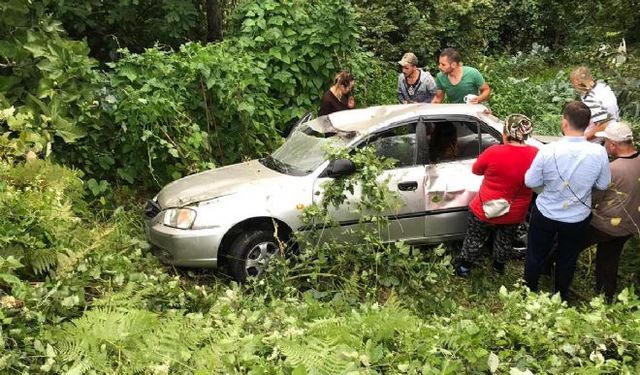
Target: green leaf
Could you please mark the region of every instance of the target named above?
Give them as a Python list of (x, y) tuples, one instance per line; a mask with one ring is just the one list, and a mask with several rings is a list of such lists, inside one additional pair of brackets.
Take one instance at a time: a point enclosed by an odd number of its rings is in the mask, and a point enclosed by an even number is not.
[(302, 365), (297, 365), (299, 366), (295, 367), (291, 374), (294, 375), (306, 375), (307, 373), (306, 368)]
[(487, 362), (489, 369), (491, 373), (495, 373), (497, 371), (500, 362), (498, 356), (491, 352), (489, 355)]
[(255, 107), (252, 105), (245, 102), (241, 102), (238, 106), (238, 111), (245, 112), (246, 112), (250, 115), (253, 115), (255, 111)]
[(117, 72), (121, 75), (125, 76), (129, 81), (133, 82), (139, 77), (136, 73), (132, 68), (128, 66), (124, 66)]
[(323, 80), (322, 78), (318, 76), (314, 76), (312, 79), (313, 85), (314, 85), (316, 89), (321, 90), (323, 85)]
[(273, 47), (269, 50), (269, 54), (274, 57), (278, 59), (278, 60), (282, 60), (282, 52), (280, 48), (276, 47)]
[(59, 116), (56, 116), (52, 119), (55, 130), (55, 134), (63, 139), (67, 143), (73, 143), (77, 141), (77, 140), (86, 136), (86, 132), (78, 127), (73, 125), (65, 119)]

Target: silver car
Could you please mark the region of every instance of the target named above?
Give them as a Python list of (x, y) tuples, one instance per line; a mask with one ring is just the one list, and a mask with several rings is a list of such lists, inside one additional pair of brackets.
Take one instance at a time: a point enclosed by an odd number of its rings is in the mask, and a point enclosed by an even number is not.
[[(381, 181), (387, 180), (391, 190), (397, 193), (404, 204), (385, 213), (390, 223), (385, 240), (404, 241), (410, 244), (430, 244), (463, 238), (466, 230), (468, 204), (478, 190), (482, 178), (471, 173), (471, 167), (479, 154), (488, 147), (501, 142), (502, 123), (482, 105), (452, 104), (412, 104), (382, 106), (338, 112), (301, 123), (295, 127), (282, 146), (266, 158), (222, 167), (185, 177), (166, 185), (147, 205), (145, 211), (146, 230), (149, 242), (157, 248), (162, 261), (178, 266), (195, 267), (210, 267), (223, 266), (228, 274), (238, 280), (260, 275), (271, 258), (279, 253), (280, 243), (286, 242), (294, 231), (305, 230), (300, 218), (301, 210), (322, 198), (322, 182), (354, 172), (353, 162), (347, 160), (326, 160), (326, 145), (354, 150), (367, 145), (373, 146), (379, 155), (398, 160), (394, 168), (386, 171), (379, 177)], [(349, 201), (331, 212), (341, 231), (358, 223), (359, 215), (351, 206), (359, 199), (357, 193), (349, 196)], [(537, 140), (531, 140), (531, 145), (541, 145)]]

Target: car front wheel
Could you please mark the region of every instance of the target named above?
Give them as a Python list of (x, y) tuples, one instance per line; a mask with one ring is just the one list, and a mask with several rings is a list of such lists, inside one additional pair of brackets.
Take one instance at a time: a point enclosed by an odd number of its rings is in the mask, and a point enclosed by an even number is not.
[(256, 230), (240, 234), (232, 244), (227, 257), (227, 270), (234, 279), (241, 282), (246, 280), (247, 277), (259, 277), (265, 270), (271, 259), (279, 254), (279, 242), (275, 237), (273, 231), (261, 230)]

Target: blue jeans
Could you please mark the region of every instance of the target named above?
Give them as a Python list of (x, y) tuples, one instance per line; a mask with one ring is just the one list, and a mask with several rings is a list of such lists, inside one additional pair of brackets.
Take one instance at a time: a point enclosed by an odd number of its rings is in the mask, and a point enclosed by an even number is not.
[(534, 204), (531, 215), (528, 236), (528, 245), (525, 263), (524, 279), (527, 286), (533, 291), (538, 291), (539, 278), (549, 257), (556, 237), (558, 241), (555, 274), (555, 292), (559, 292), (563, 300), (567, 300), (569, 290), (575, 270), (578, 256), (584, 242), (584, 233), (590, 220), (590, 216), (581, 222), (573, 223), (566, 223), (550, 219), (544, 216)]

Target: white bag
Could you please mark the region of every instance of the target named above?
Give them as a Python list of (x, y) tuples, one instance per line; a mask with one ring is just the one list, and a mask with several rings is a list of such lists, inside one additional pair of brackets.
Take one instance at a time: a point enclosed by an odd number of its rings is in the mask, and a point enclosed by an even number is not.
[(503, 198), (498, 198), (500, 199), (495, 199), (483, 202), (482, 207), (486, 218), (490, 219), (502, 216), (508, 214), (510, 210), (510, 204), (507, 200)]

